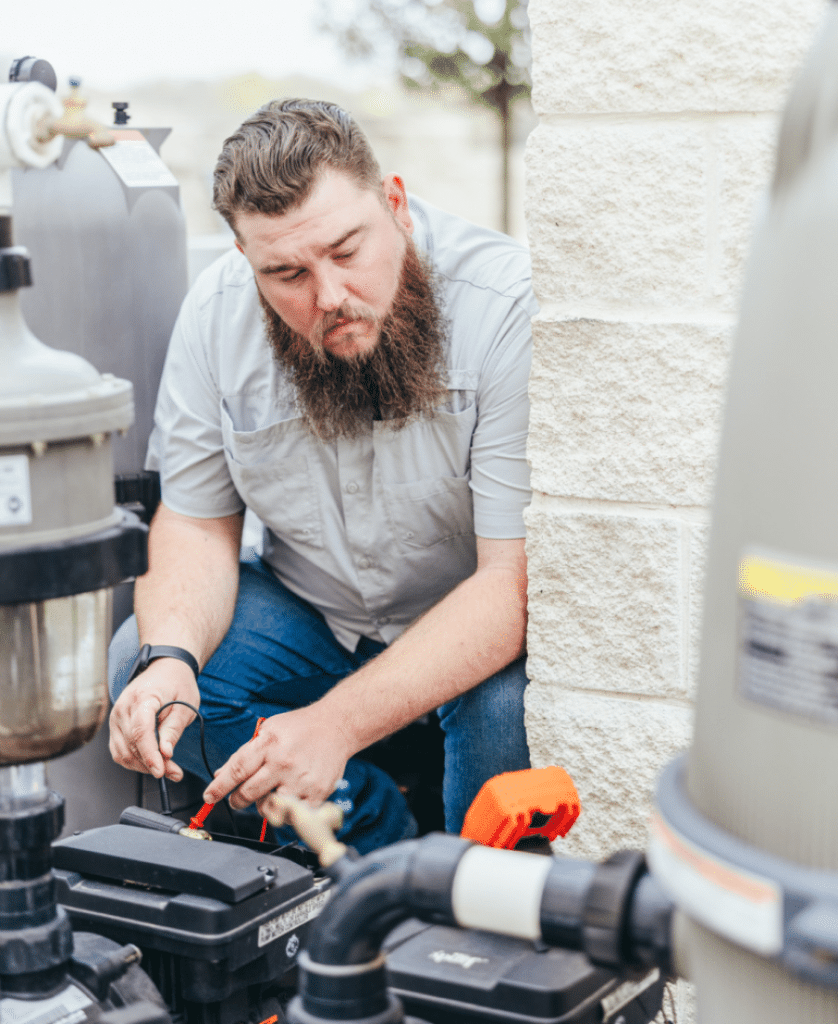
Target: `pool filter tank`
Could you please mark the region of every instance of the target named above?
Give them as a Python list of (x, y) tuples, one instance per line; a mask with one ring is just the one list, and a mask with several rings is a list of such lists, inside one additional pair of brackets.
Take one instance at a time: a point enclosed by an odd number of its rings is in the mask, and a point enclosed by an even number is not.
[(677, 948), (682, 971), (697, 984), (699, 1020), (707, 1024), (785, 1024), (792, 1019), (814, 1024), (838, 1019), (838, 461), (838, 25), (838, 4), (832, 3), (820, 35), (793, 90), (782, 121), (775, 176), (752, 248), (732, 363), (717, 482), (705, 593), (703, 634), (694, 741), (688, 755), (669, 767), (660, 781), (650, 864), (680, 906)]
[[(106, 655), (110, 631), (110, 590), (116, 583), (146, 570), (146, 529), (136, 517), (114, 506), (112, 433), (126, 430), (134, 419), (131, 384), (97, 370), (78, 354), (50, 349), (35, 337), (22, 317), (18, 292), (32, 281), (28, 253), (14, 243), (11, 212), (11, 167), (22, 165), (42, 169), (58, 157), (62, 141), (57, 128), (62, 112), (54, 94), (40, 82), (0, 85), (0, 490), (0, 994), (0, 1017), (5, 1021), (90, 1019), (90, 1007), (109, 1008), (134, 1001), (138, 991), (115, 995), (110, 986), (132, 973), (138, 952), (94, 936), (74, 944), (68, 917), (56, 901), (50, 846), (63, 824), (63, 799), (47, 788), (44, 762), (81, 746), (95, 734), (107, 710)], [(82, 988), (71, 979), (88, 970), (92, 973)], [(151, 1015), (160, 1015), (161, 999)]]

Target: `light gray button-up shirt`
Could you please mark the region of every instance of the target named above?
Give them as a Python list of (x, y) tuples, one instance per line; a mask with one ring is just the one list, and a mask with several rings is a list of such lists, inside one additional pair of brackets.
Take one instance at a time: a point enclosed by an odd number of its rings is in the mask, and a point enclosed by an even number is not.
[(442, 283), (445, 312), (451, 324), (447, 398), (433, 417), (421, 419), (396, 432), (385, 421), (371, 423), (368, 434), (324, 444), (305, 426), (285, 372), (274, 360), (266, 340), (252, 269), (235, 249), (204, 271), (186, 298), (169, 346), (146, 467), (161, 472), (163, 503), (177, 513), (198, 518), (226, 517), (250, 506), (267, 526), (263, 556), (282, 582), (321, 611), (338, 640), (353, 651), (361, 634), (390, 643), (414, 620), (476, 569), (476, 537), (502, 539), (524, 537), (523, 512), (531, 497), (525, 451), (529, 409), (527, 391), (531, 351), (530, 318), (537, 310), (531, 287), (528, 251), (507, 237), (475, 226), (410, 196), (415, 244), (431, 256)]

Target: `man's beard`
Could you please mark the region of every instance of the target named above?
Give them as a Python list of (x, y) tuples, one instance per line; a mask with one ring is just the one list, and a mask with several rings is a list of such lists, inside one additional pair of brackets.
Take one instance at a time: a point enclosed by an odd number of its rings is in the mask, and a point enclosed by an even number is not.
[[(356, 437), (368, 430), (373, 419), (386, 419), (389, 427), (400, 429), (417, 417), (431, 414), (447, 391), (445, 357), (447, 327), (435, 295), (433, 270), (420, 256), (409, 238), (402, 265), (399, 285), (391, 309), (380, 322), (378, 341), (372, 349), (343, 359), (326, 350), (318, 340), (311, 341), (291, 330), (259, 292), (268, 341), (279, 364), (287, 371), (296, 389), (301, 411), (311, 430), (324, 441)], [(319, 339), (338, 321), (360, 319), (377, 323), (368, 308), (346, 305), (325, 317), (319, 329)]]

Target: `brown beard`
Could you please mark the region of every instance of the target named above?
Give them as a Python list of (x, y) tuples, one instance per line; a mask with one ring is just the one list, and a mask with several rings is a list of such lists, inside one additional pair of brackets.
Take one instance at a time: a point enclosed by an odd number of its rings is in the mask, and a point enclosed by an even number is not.
[[(371, 350), (343, 359), (291, 330), (259, 292), (267, 338), (277, 362), (290, 374), (304, 418), (312, 431), (323, 441), (356, 437), (369, 429), (373, 419), (386, 419), (391, 428), (400, 429), (419, 416), (430, 415), (447, 393), (445, 355), (447, 326), (436, 298), (433, 272), (429, 263), (421, 258), (412, 241), (408, 238), (397, 292), (390, 310), (380, 322), (378, 341)], [(368, 309), (341, 308), (324, 318), (319, 330), (319, 338), (339, 319), (376, 321)]]

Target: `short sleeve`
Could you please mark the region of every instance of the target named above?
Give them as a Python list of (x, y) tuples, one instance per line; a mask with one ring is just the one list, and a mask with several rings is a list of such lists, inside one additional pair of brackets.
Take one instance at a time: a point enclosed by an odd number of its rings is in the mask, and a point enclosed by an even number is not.
[(235, 487), (228, 471), (221, 433), (221, 392), (212, 372), (208, 355), (210, 310), (205, 306), (201, 307), (193, 292), (187, 295), (175, 326), (165, 362), (155, 413), (155, 425), (149, 443), (146, 468), (160, 471), (163, 503), (175, 512), (197, 518), (215, 518), (234, 514), (243, 510), (244, 504)]
[(504, 298), (505, 314), (488, 329), (494, 329), (495, 337), (483, 366), (477, 394), (477, 424), (472, 438), (470, 484), (473, 495), (475, 535), (489, 539), (512, 539), (526, 536), (522, 513), (531, 501), (530, 474), (526, 454), (529, 414), (528, 384), (530, 371), (532, 342), (530, 304), (514, 299)]

